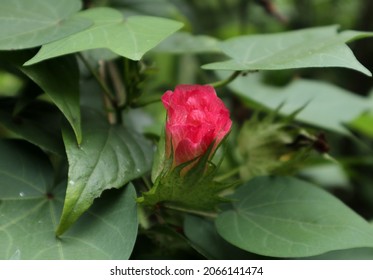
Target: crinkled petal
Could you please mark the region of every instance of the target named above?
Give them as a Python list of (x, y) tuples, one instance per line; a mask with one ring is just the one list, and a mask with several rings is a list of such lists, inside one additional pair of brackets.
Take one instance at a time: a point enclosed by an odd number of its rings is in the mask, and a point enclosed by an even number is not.
[[(166, 147), (172, 147), (174, 156), (175, 163), (178, 164), (191, 160), (202, 155), (215, 140), (215, 148), (229, 131), (232, 123), (229, 116), (229, 112), (222, 101), (216, 94), (215, 90), (212, 86), (206, 85), (177, 85), (174, 91), (166, 91), (162, 97), (162, 101), (167, 111), (166, 134)], [(168, 142), (172, 140), (172, 145)]]

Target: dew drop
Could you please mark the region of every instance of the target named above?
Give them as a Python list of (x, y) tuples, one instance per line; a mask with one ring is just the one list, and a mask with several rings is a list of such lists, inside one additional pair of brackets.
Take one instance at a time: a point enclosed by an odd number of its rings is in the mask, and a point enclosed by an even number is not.
[(141, 170), (138, 168), (136, 170), (139, 174)]
[(20, 192), (19, 195), (20, 197), (24, 197), (25, 195), (25, 193), (24, 192)]
[(71, 180), (69, 182), (70, 185), (74, 186), (75, 185), (75, 181)]
[(17, 249), (10, 258), (10, 260), (20, 260), (21, 258), (21, 251), (18, 249)]

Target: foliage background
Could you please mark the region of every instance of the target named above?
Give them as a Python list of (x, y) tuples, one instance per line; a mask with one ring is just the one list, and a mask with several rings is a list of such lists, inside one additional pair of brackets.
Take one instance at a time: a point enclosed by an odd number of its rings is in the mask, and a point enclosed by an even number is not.
[[(202, 65), (223, 60), (227, 57), (219, 51), (216, 42), (247, 34), (263, 34), (338, 24), (342, 30), (373, 31), (373, 2), (369, 0), (299, 0), (252, 1), (244, 0), (148, 0), (93, 0), (83, 2), (84, 8), (113, 7), (126, 16), (143, 15), (167, 18), (184, 23), (182, 31), (210, 37), (171, 37), (146, 53), (139, 64), (100, 48), (83, 52), (86, 61), (101, 74), (99, 60), (114, 58), (108, 65), (108, 88), (121, 91), (118, 81), (122, 79), (127, 92), (126, 107), (121, 116), (124, 126), (111, 126), (105, 121), (102, 97), (103, 89), (81, 59), (75, 59), (74, 55), (51, 59), (28, 68), (20, 66), (36, 54), (38, 46), (22, 51), (12, 51), (2, 48), (0, 55), (0, 152), (0, 259), (104, 259), (108, 258), (159, 259), (289, 258), (300, 257), (331, 259), (373, 259), (371, 231), (363, 220), (371, 221), (373, 217), (372, 141), (373, 109), (372, 78), (359, 72), (344, 68), (306, 68), (266, 71), (238, 78), (228, 85), (217, 89), (219, 94), (230, 108), (235, 126), (227, 142), (225, 159), (220, 168), (222, 175), (233, 171), (239, 161), (234, 148), (239, 132), (246, 120), (252, 119), (246, 139), (254, 139), (253, 149), (266, 152), (256, 156), (266, 164), (255, 174), (246, 174), (241, 171), (241, 176), (248, 179), (262, 175), (285, 174), (306, 180), (327, 191), (311, 193), (309, 197), (316, 197), (318, 202), (305, 212), (313, 222), (315, 216), (325, 218), (326, 223), (338, 220), (341, 215), (354, 227), (354, 232), (347, 232), (338, 242), (330, 244), (334, 232), (323, 231), (325, 238), (315, 239), (315, 251), (294, 248), (288, 251), (289, 244), (271, 243), (260, 246), (261, 232), (252, 232), (250, 228), (241, 230), (259, 237), (252, 240), (259, 248), (239, 241), (224, 230), (233, 218), (228, 210), (216, 220), (216, 227), (211, 219), (190, 215), (182, 215), (160, 209), (150, 212), (137, 206), (134, 199), (150, 183), (151, 154), (162, 129), (165, 117), (162, 105), (158, 101), (162, 93), (178, 84), (205, 84), (224, 79), (228, 73), (201, 69)], [(280, 171), (270, 163), (279, 156), (264, 144), (265, 120), (270, 120), (277, 109), (286, 115), (299, 108), (281, 108), (281, 98), (277, 103), (271, 94), (285, 94), (285, 101), (298, 92), (307, 90), (313, 95), (325, 98), (314, 98), (291, 124), (306, 129), (311, 135), (326, 135), (328, 157), (337, 160), (338, 164), (320, 155), (320, 149), (314, 146), (311, 157), (296, 162)], [(359, 62), (373, 72), (373, 39), (367, 38), (348, 43)], [(285, 193), (296, 200), (307, 192), (307, 183), (278, 178), (277, 182), (267, 182), (268, 186), (289, 186)], [(66, 206), (68, 224), (58, 225), (64, 203), (66, 185), (70, 186), (71, 206)], [(307, 233), (272, 223), (274, 231), (289, 230), (295, 244), (298, 236)], [(83, 152), (76, 148), (75, 136), (79, 140), (80, 122), (75, 118), (79, 110), (82, 117)], [(79, 185), (80, 180), (84, 180), (83, 203), (72, 186)], [(281, 210), (291, 217), (295, 205), (285, 205)], [(95, 160), (97, 146), (104, 152), (105, 160)], [(265, 177), (251, 180), (252, 188), (261, 186), (260, 180), (271, 180)], [(55, 230), (63, 232), (72, 224), (74, 225), (60, 239), (55, 237)], [(122, 190), (103, 191), (110, 188), (118, 188), (132, 181)], [(343, 89), (359, 99), (345, 97)], [(283, 89), (293, 88), (294, 93), (284, 93)], [(62, 118), (60, 110), (75, 130)], [(109, 113), (109, 121), (119, 117)], [(240, 189), (248, 198), (254, 196)], [(5, 24), (1, 26), (2, 33), (8, 28)], [(275, 113), (274, 119), (281, 122), (281, 118)], [(72, 93), (80, 91), (79, 99)], [(297, 100), (301, 105), (309, 100)], [(340, 133), (340, 126), (348, 132)], [(264, 201), (273, 194), (264, 195)], [(259, 164), (249, 163), (250, 168)], [(283, 135), (276, 134), (281, 141)], [(354, 211), (347, 209), (340, 201)], [(306, 195), (304, 205), (308, 204)]]

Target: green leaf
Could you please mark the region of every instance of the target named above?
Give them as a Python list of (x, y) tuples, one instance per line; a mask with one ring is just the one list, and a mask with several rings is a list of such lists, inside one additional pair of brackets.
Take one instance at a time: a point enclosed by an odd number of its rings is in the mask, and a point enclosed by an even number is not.
[(94, 21), (94, 25), (88, 29), (52, 43), (43, 46), (39, 52), (32, 59), (25, 63), (25, 65), (33, 64), (54, 57), (90, 49), (103, 48), (107, 48), (120, 55), (133, 60), (140, 60), (144, 54), (181, 27), (181, 23), (171, 20), (161, 18), (145, 16), (134, 16), (126, 18), (117, 10), (109, 8), (97, 8), (84, 11), (78, 15), (82, 18)]
[(111, 0), (110, 2), (111, 6), (116, 8), (120, 10), (125, 14), (131, 15), (135, 14), (146, 15), (169, 18), (184, 18), (182, 12), (177, 8), (176, 4), (174, 4), (168, 0), (147, 0), (143, 1), (133, 0)]
[(137, 234), (137, 209), (135, 201), (135, 190), (131, 184), (122, 191), (109, 192), (95, 202), (93, 206), (69, 232), (60, 238), (55, 238), (55, 229), (62, 210), (65, 184), (53, 185), (53, 171), (51, 165), (45, 155), (32, 145), (18, 141), (0, 141), (0, 202), (1, 208), (0, 217), (0, 259), (127, 259), (131, 254)]
[(330, 189), (339, 188), (350, 190), (352, 188), (345, 170), (344, 171), (343, 166), (334, 162), (326, 162), (328, 163), (323, 163), (315, 165), (302, 169), (300, 173), (302, 176), (307, 178), (311, 181), (325, 188), (332, 188)]
[(373, 113), (367, 113), (361, 115), (352, 121), (349, 125), (349, 126), (358, 131), (370, 137), (373, 137)]
[(114, 188), (120, 188), (130, 181), (141, 176), (150, 170), (153, 151), (151, 145), (141, 136), (136, 133), (118, 125), (114, 126), (109, 125), (102, 115), (92, 110), (86, 110), (82, 116), (83, 132), (84, 140), (78, 147), (71, 129), (63, 128), (63, 137), (69, 162), (68, 183), (64, 207), (61, 219), (57, 231), (57, 235), (60, 235), (68, 229), (92, 204), (94, 199), (100, 196), (104, 190)]
[(198, 216), (186, 215), (184, 222), (184, 232), (186, 236), (190, 241), (195, 249), (208, 259), (226, 260), (227, 259), (255, 259), (259, 256), (246, 252), (232, 245), (219, 236), (212, 220), (208, 220)]
[(295, 117), (296, 120), (312, 125), (336, 132), (345, 134), (349, 133), (343, 124), (348, 123), (359, 115), (363, 111), (369, 108), (369, 105), (364, 98), (336, 86), (322, 82), (302, 79), (296, 79), (288, 85), (284, 87), (276, 87), (262, 84), (260, 81), (260, 75), (252, 74), (248, 77), (239, 77), (228, 86), (239, 96), (247, 101), (257, 103), (272, 110), (275, 110), (281, 107), (279, 111), (281, 114), (290, 115), (299, 109), (303, 108)]
[(36, 47), (65, 37), (85, 29), (93, 23), (89, 20), (84, 18), (74, 16), (74, 14), (80, 10), (82, 5), (79, 0), (23, 0), (12, 0), (10, 1), (2, 1), (0, 12), (0, 50), (10, 50)]
[(61, 111), (70, 123), (74, 130), (78, 143), (82, 141), (80, 118), (79, 89), (79, 69), (76, 60), (73, 56), (68, 56), (45, 62), (35, 65), (27, 67), (21, 65), (35, 53), (27, 50), (28, 51), (8, 51), (0, 52), (0, 59), (15, 65), (40, 87), (41, 87)]
[(69, 122), (73, 129), (78, 143), (81, 143), (82, 139), (79, 94), (79, 69), (75, 57), (71, 56), (66, 56), (49, 61), (48, 61), (29, 67), (21, 67), (20, 69), (30, 78), (43, 89), (65, 116)]
[(354, 40), (366, 37), (372, 37), (373, 33), (350, 31), (337, 32), (338, 26), (332, 26), (312, 28), (281, 33), (260, 35), (252, 35), (236, 37), (223, 42), (220, 46), (223, 52), (231, 58), (227, 61), (208, 64), (203, 66), (204, 69), (225, 70), (273, 70), (312, 67), (343, 67), (353, 69), (361, 72), (369, 76), (372, 75), (369, 70), (356, 60), (352, 52), (345, 43)]
[(42, 102), (33, 102), (27, 106), (28, 107), (17, 115), (13, 115), (15, 103), (13, 100), (0, 99), (0, 124), (1, 124), (17, 136), (45, 150), (60, 155), (65, 155), (60, 128), (60, 123), (61, 115), (57, 108), (48, 103)]
[(216, 226), (219, 234), (229, 242), (238, 247), (248, 251), (263, 255), (278, 257), (303, 257), (316, 255), (335, 250), (363, 247), (373, 247), (373, 229), (371, 225), (333, 196), (322, 189), (318, 188), (311, 184), (291, 177), (257, 177), (240, 187), (232, 197), (236, 200), (233, 204), (233, 209), (222, 212), (216, 220)]
[(193, 35), (189, 33), (185, 32), (177, 32), (166, 39), (157, 46), (153, 51), (159, 52), (163, 52), (176, 54), (193, 53), (220, 53), (220, 49), (218, 47), (218, 40), (212, 37), (204, 35)]
[(305, 259), (316, 260), (373, 260), (373, 248), (353, 248), (355, 249), (350, 249), (333, 251), (320, 255), (307, 258)]

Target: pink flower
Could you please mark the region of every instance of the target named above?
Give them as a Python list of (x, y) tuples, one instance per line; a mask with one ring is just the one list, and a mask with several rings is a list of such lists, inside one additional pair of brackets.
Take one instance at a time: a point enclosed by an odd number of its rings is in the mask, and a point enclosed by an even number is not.
[(232, 123), (230, 119), (229, 112), (222, 101), (217, 96), (213, 87), (208, 85), (178, 85), (173, 92), (169, 90), (162, 97), (162, 101), (167, 111), (166, 134), (166, 156), (170, 157), (172, 151), (174, 158), (173, 167), (189, 161), (204, 154), (214, 140), (213, 152), (218, 145), (229, 131)]

